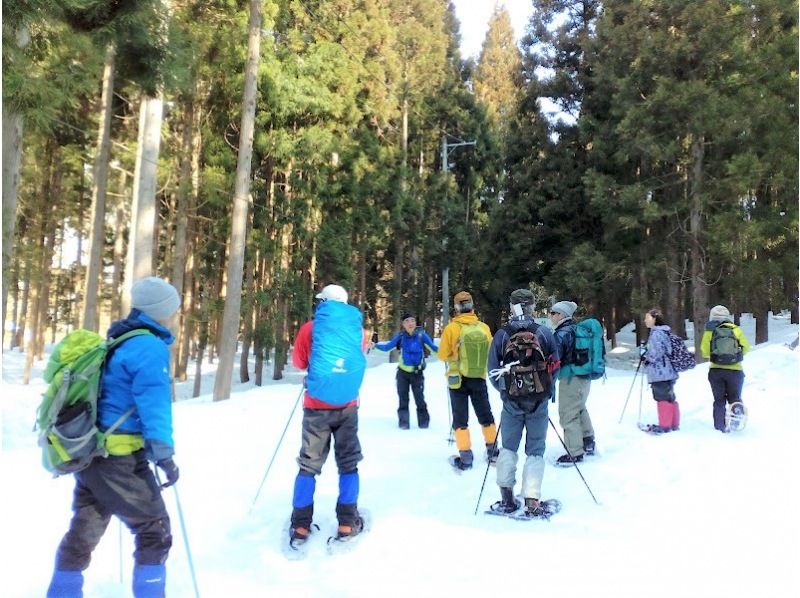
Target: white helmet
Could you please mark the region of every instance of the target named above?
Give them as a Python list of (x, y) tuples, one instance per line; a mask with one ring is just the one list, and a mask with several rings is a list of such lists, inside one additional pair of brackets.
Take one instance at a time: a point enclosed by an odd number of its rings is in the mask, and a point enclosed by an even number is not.
[(320, 293), (316, 294), (316, 298), (324, 301), (328, 300), (346, 303), (348, 302), (348, 292), (342, 287), (335, 284), (331, 284), (325, 286)]

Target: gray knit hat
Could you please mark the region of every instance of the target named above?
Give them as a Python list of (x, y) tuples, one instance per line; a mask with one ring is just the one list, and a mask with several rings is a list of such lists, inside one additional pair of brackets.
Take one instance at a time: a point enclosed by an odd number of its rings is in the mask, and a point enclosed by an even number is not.
[(726, 321), (730, 322), (734, 320), (730, 312), (725, 306), (721, 305), (715, 305), (710, 311), (710, 320), (715, 321)]
[(131, 306), (156, 321), (162, 321), (167, 319), (175, 313), (180, 307), (180, 299), (176, 288), (159, 277), (147, 277), (135, 281), (131, 288)]
[(577, 308), (577, 304), (571, 301), (559, 301), (551, 307), (551, 311), (554, 311), (560, 313), (566, 317), (572, 317)]

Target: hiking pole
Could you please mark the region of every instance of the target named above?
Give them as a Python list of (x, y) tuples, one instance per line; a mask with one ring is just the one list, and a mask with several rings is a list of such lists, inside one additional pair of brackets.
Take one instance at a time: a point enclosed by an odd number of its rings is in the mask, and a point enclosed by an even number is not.
[(625, 401), (618, 423), (622, 423), (622, 420), (635, 383), (636, 377), (638, 376), (643, 359), (641, 357), (637, 366), (633, 380)]
[[(195, 595), (196, 598), (200, 597), (191, 551), (188, 538), (187, 529), (184, 518), (182, 507), (177, 488), (177, 486), (173, 481), (172, 486), (175, 492), (175, 496), (179, 521), (181, 528), (186, 553)], [(163, 488), (157, 467), (155, 473), (156, 480), (159, 486)]]
[(642, 420), (641, 421), (642, 401), (643, 396), (644, 378), (645, 378), (643, 374), (640, 379), (640, 391), (639, 408), (637, 422), (637, 426), (641, 426)]
[[(474, 515), (477, 515), (478, 510), (488, 475), (488, 472), (492, 463), (490, 455), (487, 455), (487, 466), (476, 505)], [(497, 427), (495, 441), (491, 446), (492, 454), (493, 455), (496, 449), (499, 437), (502, 424), (502, 414), (501, 419)]]
[(548, 415), (548, 420), (553, 429), (560, 441), (566, 452), (569, 456), (575, 468), (595, 503), (599, 505), (599, 503), (594, 495), (576, 463), (573, 456), (567, 447), (564, 441), (561, 436), (558, 432), (550, 417)]
[(200, 597), (194, 566), (187, 533), (187, 529), (185, 523), (181, 504), (178, 492), (177, 485), (173, 483), (173, 489), (174, 489), (180, 524), (189, 566), (192, 579), (195, 596), (196, 598)]
[(291, 411), (285, 427), (281, 435), (271, 459), (267, 467), (252, 503), (250, 509), (251, 511), (258, 499), (258, 498), (273, 464), (288, 428), (299, 403), (305, 391), (305, 386), (302, 385), (296, 401)]
[(448, 386), (446, 388), (448, 409), (449, 423), (449, 428), (448, 445), (452, 445), (454, 442), (453, 415), (452, 412), (452, 402)]
[(123, 582), (123, 554), (122, 550), (123, 548), (122, 525), (122, 520), (118, 519), (118, 535), (119, 557), (119, 576), (120, 584), (124, 583)]

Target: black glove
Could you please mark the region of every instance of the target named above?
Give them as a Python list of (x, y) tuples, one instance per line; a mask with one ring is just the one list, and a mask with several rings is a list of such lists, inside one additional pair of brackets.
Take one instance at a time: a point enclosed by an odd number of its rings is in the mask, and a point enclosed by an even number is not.
[(157, 467), (161, 469), (166, 476), (167, 482), (160, 485), (162, 488), (166, 488), (176, 483), (179, 478), (179, 469), (171, 457), (170, 458), (162, 459), (156, 462)]

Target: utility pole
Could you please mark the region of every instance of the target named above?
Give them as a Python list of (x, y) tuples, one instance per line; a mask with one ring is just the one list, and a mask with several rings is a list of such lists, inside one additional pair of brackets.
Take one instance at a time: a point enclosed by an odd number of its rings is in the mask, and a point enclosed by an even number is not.
[[(460, 140), (454, 143), (448, 143), (447, 134), (443, 134), (441, 150), (442, 170), (446, 180), (449, 169), (449, 153), (455, 149), (462, 146), (472, 146), (477, 145), (475, 141), (466, 141)], [(449, 298), (450, 294), (449, 287), (449, 267), (445, 265), (442, 272), (442, 322), (441, 326), (443, 331), (449, 320)], [(443, 249), (447, 248), (447, 240), (445, 236), (443, 239)], [(445, 195), (447, 188), (445, 185)]]

